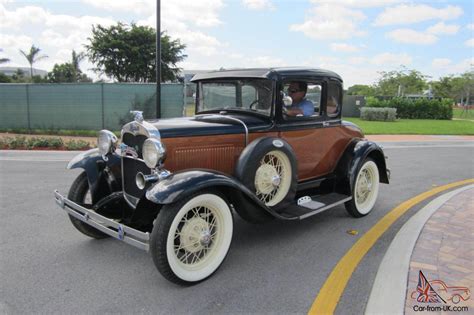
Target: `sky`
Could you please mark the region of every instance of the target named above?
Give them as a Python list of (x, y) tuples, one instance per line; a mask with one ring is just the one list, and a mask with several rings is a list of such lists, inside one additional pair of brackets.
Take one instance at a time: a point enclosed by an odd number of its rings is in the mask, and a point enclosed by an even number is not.
[[(186, 70), (209, 70), (223, 68), (273, 67), (300, 66), (329, 69), (336, 72), (342, 76), (346, 88), (356, 84), (374, 84), (380, 77), (380, 72), (407, 69), (415, 69), (435, 80), (443, 76), (459, 74), (474, 69), (474, 1), (463, 1), (333, 0), (161, 0), (161, 28), (173, 38), (179, 38), (186, 46), (185, 52), (188, 56), (179, 66)], [(10, 62), (1, 66), (29, 66), (25, 58), (19, 53), (20, 49), (27, 50), (33, 44), (49, 57), (35, 64), (35, 68), (51, 71), (55, 63), (69, 62), (72, 49), (81, 52), (91, 35), (92, 25), (100, 24), (106, 26), (115, 25), (118, 21), (156, 27), (156, 0), (67, 0), (29, 1), (0, 0), (0, 58), (10, 58)], [(81, 69), (96, 80), (99, 76), (92, 71), (93, 65), (86, 60), (81, 63)]]

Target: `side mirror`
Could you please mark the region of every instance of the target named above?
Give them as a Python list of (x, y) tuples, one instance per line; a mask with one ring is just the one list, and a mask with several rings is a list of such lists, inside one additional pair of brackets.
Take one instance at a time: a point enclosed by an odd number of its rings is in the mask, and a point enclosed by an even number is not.
[(286, 95), (284, 95), (283, 98), (283, 102), (285, 106), (291, 106), (293, 102), (292, 103), (292, 98), (290, 96)]

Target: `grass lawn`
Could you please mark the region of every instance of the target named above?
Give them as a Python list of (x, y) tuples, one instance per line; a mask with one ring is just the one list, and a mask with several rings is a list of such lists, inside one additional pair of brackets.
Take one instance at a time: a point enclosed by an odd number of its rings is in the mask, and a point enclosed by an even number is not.
[(394, 122), (388, 122), (368, 121), (362, 120), (359, 118), (342, 118), (345, 120), (353, 122), (361, 128), (365, 134), (413, 134), (436, 135), (474, 135), (474, 122), (467, 120), (415, 120), (401, 119)]
[(462, 119), (474, 120), (474, 109), (470, 109), (469, 111), (465, 111), (463, 114), (463, 110), (458, 108), (454, 108), (453, 111), (453, 118)]

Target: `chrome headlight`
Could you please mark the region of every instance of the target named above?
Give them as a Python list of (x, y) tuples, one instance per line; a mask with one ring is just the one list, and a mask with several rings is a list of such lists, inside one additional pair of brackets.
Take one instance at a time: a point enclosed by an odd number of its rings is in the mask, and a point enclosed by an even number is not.
[(118, 140), (116, 136), (111, 132), (107, 130), (100, 130), (97, 142), (99, 153), (103, 156), (104, 156), (111, 152), (115, 151), (117, 142)]
[(150, 168), (154, 168), (161, 162), (163, 162), (166, 156), (166, 151), (164, 145), (159, 140), (150, 138), (145, 140), (142, 151), (145, 164)]

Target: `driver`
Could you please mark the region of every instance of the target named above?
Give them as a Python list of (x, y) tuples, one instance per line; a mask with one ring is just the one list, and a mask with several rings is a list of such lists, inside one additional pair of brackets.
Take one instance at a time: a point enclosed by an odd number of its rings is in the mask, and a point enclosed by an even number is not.
[(314, 108), (313, 103), (305, 98), (307, 90), (307, 83), (300, 81), (290, 82), (288, 89), (288, 94), (292, 100), (292, 105), (286, 108), (285, 114), (288, 116), (312, 116), (314, 113)]

